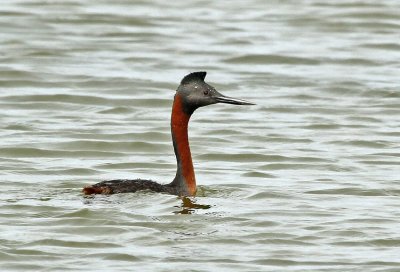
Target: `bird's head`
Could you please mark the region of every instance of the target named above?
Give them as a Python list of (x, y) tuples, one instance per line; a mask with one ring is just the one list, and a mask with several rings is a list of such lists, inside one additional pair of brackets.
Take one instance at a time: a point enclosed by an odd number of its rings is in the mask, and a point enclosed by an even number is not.
[(223, 103), (239, 105), (254, 105), (253, 103), (240, 99), (225, 96), (220, 93), (212, 86), (208, 84), (204, 81), (207, 72), (200, 71), (202, 72), (194, 72), (187, 75), (183, 78), (177, 90), (177, 95), (179, 95), (184, 105), (184, 108), (187, 113), (193, 113), (197, 108), (218, 103)]

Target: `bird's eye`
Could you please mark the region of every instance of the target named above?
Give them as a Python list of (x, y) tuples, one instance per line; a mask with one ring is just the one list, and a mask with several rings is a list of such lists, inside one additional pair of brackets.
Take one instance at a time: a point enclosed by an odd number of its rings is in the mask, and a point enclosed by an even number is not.
[(209, 90), (204, 90), (203, 94), (204, 92), (204, 95), (208, 95), (209, 94)]

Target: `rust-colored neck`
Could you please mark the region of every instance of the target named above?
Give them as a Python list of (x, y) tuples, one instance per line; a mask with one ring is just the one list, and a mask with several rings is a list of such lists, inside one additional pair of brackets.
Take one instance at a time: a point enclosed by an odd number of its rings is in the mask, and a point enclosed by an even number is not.
[(179, 94), (176, 94), (174, 100), (172, 111), (171, 120), (171, 130), (173, 142), (174, 149), (177, 161), (177, 172), (175, 178), (171, 184), (173, 186), (177, 189), (179, 195), (187, 196), (191, 196), (195, 195), (196, 191), (196, 183), (194, 170), (192, 160), (189, 144), (188, 135), (188, 125), (191, 114), (185, 112), (183, 102)]

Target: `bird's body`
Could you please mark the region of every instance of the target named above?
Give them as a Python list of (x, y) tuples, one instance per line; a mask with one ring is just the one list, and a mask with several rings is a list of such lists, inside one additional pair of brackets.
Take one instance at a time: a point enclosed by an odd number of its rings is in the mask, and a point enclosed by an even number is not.
[(160, 184), (150, 180), (136, 179), (130, 180), (126, 179), (105, 181), (83, 188), (84, 194), (109, 194), (135, 192), (141, 190), (150, 190), (156, 192), (161, 192), (183, 196), (193, 196), (196, 192), (196, 182), (189, 143), (188, 136), (188, 124), (191, 116), (197, 108), (217, 103), (224, 103), (240, 105), (252, 105), (252, 103), (239, 99), (232, 98), (224, 96), (215, 90), (216, 89), (203, 81), (207, 72), (194, 72), (184, 77), (175, 94), (171, 117), (171, 131), (174, 149), (177, 161), (177, 171), (174, 180), (168, 184)]
[(134, 192), (142, 190), (148, 190), (156, 192), (174, 194), (178, 195), (179, 193), (176, 188), (168, 184), (164, 185), (151, 180), (137, 179), (129, 180), (131, 179), (118, 179), (112, 180), (103, 181), (93, 185), (84, 188), (84, 194), (106, 194), (127, 193)]

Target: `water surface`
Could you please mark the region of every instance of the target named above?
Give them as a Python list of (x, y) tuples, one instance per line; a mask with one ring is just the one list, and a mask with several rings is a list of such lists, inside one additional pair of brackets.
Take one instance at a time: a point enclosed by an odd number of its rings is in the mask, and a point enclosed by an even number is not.
[[(75, 1), (8, 0), (0, 6), (0, 261), (2, 271), (358, 271), (400, 271), (400, 178), (400, 97), (399, 90), (400, 52), (400, 3), (396, 1), (246, 1), (219, 2), (215, 1)], [(175, 174), (175, 162), (169, 128), (170, 111), (174, 92), (184, 74), (200, 70), (208, 71), (207, 81), (224, 94), (254, 101), (258, 106), (247, 107), (217, 105), (197, 110), (190, 124), (190, 138), (199, 191), (195, 198), (183, 199), (168, 195), (145, 192), (110, 196), (82, 197), (82, 186), (106, 179), (123, 178), (149, 178), (165, 183), (170, 182)]]

